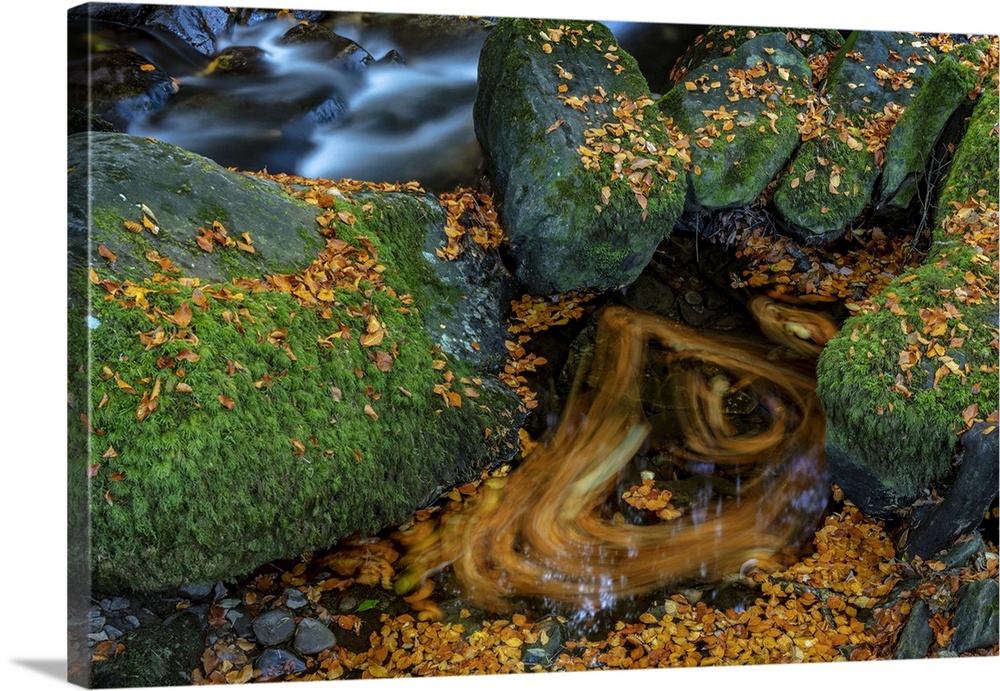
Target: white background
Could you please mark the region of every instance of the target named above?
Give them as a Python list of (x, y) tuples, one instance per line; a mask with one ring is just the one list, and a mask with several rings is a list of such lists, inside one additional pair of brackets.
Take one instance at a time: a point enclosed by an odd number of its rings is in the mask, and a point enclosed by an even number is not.
[[(65, 99), (66, 10), (78, 3), (41, 1), (5, 5), (5, 31), (0, 62), (3, 124), (0, 269), (0, 344), (0, 395), (3, 445), (0, 449), (0, 486), (4, 487), (0, 603), (0, 684), (12, 690), (65, 688), (65, 395)], [(701, 24), (713, 23), (990, 34), (1000, 33), (994, 2), (982, 1), (911, 3), (839, 0), (782, 6), (758, 2), (656, 2), (657, 8), (589, 0), (409, 0), (302, 0), (290, 8), (650, 21)], [(721, 669), (639, 671), (435, 679), (279, 684), (280, 688), (387, 690), (457, 689), (547, 688), (567, 685), (594, 690), (628, 684), (633, 688), (731, 685), (741, 689), (788, 688), (841, 689), (973, 687), (1000, 676), (1000, 657), (983, 659), (745, 667)], [(280, 2), (263, 2), (255, 6), (278, 6)], [(161, 4), (211, 4), (167, 2)]]

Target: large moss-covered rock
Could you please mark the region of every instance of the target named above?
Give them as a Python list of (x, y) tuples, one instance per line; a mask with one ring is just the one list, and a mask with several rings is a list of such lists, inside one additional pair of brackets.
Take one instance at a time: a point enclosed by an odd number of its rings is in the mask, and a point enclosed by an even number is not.
[(976, 86), (976, 73), (946, 53), (935, 66), (927, 82), (893, 128), (886, 146), (885, 160), (879, 185), (880, 189), (877, 205), (880, 210), (904, 210), (912, 202), (925, 175), (935, 146), (951, 117)]
[(87, 453), (70, 456), (70, 487), (88, 486), (87, 517), (76, 513), (70, 520), (90, 521), (90, 561), (95, 588), (143, 590), (236, 577), (267, 561), (326, 547), (345, 535), (372, 532), (405, 518), (451, 483), (467, 480), (514, 451), (521, 406), (506, 388), (438, 347), (420, 306), (458, 290), (441, 282), (420, 249), (428, 233), (443, 233), (444, 213), (434, 196), (402, 192), (368, 193), (363, 200), (321, 184), (311, 191), (311, 204), (291, 198), (279, 185), (223, 169), (207, 159), (144, 138), (97, 134), (70, 138), (70, 334), (87, 324), (86, 342), (70, 343), (71, 438), (87, 435)]
[(811, 71), (806, 60), (782, 32), (758, 34), (734, 50), (706, 56), (706, 61), (686, 74), (685, 79), (656, 103), (691, 140), (691, 171), (688, 177), (687, 206), (689, 210), (727, 208), (747, 205), (756, 199), (788, 161), (799, 141), (797, 114), (811, 88)]
[[(827, 450), (834, 479), (866, 513), (891, 516), (914, 501), (930, 485), (943, 489), (950, 478), (958, 437), (978, 421), (996, 419), (998, 389), (997, 302), (998, 280), (997, 230), (998, 180), (997, 153), (998, 102), (995, 71), (977, 105), (952, 162), (938, 201), (933, 234), (933, 251), (921, 267), (898, 278), (845, 323), (839, 336), (829, 342), (817, 362), (818, 394), (827, 414)], [(989, 425), (989, 433), (997, 434), (996, 425)]]
[(648, 94), (648, 87), (634, 59), (619, 47), (609, 29), (594, 21), (500, 20), (485, 41), (480, 57), (478, 90), (474, 110), (475, 127), (492, 178), (501, 219), (508, 236), (514, 275), (530, 293), (547, 294), (579, 289), (611, 289), (630, 284), (648, 262), (659, 242), (670, 233), (683, 205), (684, 173), (664, 123)]
[(813, 128), (814, 136), (803, 142), (773, 196), (773, 205), (787, 231), (806, 244), (823, 243), (841, 236), (871, 200), (882, 165), (869, 141), (879, 140), (880, 121), (899, 116), (899, 110), (908, 107), (927, 79), (934, 59), (933, 50), (914, 35), (905, 33), (856, 31), (851, 33), (830, 65), (825, 87), (829, 110), (829, 127)]

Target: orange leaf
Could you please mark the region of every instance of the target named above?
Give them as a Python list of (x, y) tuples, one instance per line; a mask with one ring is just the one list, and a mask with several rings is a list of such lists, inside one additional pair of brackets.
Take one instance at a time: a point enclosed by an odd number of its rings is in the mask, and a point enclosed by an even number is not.
[(100, 244), (98, 248), (98, 252), (100, 256), (106, 258), (109, 262), (114, 263), (117, 261), (116, 255), (103, 244)]
[(193, 389), (190, 385), (184, 382), (179, 382), (174, 390), (178, 393), (192, 393)]
[(235, 402), (233, 399), (223, 394), (219, 394), (218, 399), (221, 405), (230, 411), (234, 408)]
[(461, 407), (462, 401), (462, 397), (458, 392), (452, 391), (448, 391), (447, 394), (448, 400), (450, 404), (455, 407)]
[(190, 322), (193, 315), (192, 314), (191, 310), (186, 301), (184, 301), (175, 313), (168, 320), (181, 327), (186, 327)]
[(207, 310), (209, 306), (208, 300), (204, 293), (198, 288), (195, 288), (192, 294), (192, 300), (196, 306), (204, 310)]
[(155, 65), (149, 63), (145, 63), (140, 66), (140, 70), (143, 71), (153, 71), (156, 69)]

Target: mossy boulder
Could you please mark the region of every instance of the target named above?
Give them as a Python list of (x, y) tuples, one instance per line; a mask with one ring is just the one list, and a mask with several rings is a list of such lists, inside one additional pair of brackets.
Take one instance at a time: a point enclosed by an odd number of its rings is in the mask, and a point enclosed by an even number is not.
[(87, 487), (87, 501), (71, 502), (71, 519), (90, 522), (89, 557), (94, 588), (150, 591), (185, 583), (234, 578), (268, 561), (323, 548), (350, 534), (369, 534), (405, 518), (450, 485), (477, 477), (484, 467), (514, 454), (522, 408), (507, 388), (440, 348), (422, 314), (428, 301), (457, 299), (419, 249), (429, 233), (443, 233), (445, 214), (436, 198), (419, 192), (369, 192), (362, 201), (323, 184), (310, 203), (289, 197), (292, 187), (234, 172), (172, 146), (126, 135), (95, 135), (70, 138), (70, 331), (71, 449), (87, 449), (69, 458), (70, 487)]
[(787, 42), (807, 60), (838, 49), (844, 42), (844, 38), (838, 30), (756, 26), (752, 27), (715, 25), (707, 28), (688, 47), (670, 72), (670, 81), (675, 86), (689, 79), (688, 74), (691, 70), (700, 66), (711, 60), (728, 56), (737, 50), (744, 44), (764, 34), (780, 33), (785, 35)]
[(501, 19), (489, 34), (480, 54), (474, 122), (491, 177), (501, 219), (509, 239), (508, 249), (514, 275), (529, 293), (550, 294), (579, 289), (607, 290), (627, 285), (637, 277), (661, 240), (668, 236), (683, 208), (684, 172), (665, 122), (648, 95), (648, 86), (634, 59), (620, 48), (608, 28), (596, 22)]
[(788, 233), (807, 244), (825, 243), (841, 236), (871, 201), (882, 162), (870, 142), (880, 140), (879, 131), (911, 103), (926, 81), (935, 58), (933, 50), (912, 33), (855, 31), (851, 33), (831, 63), (826, 77), (825, 88), (829, 109), (828, 126), (813, 128), (814, 135), (801, 145), (774, 193), (772, 200), (778, 219)]
[[(818, 394), (827, 415), (827, 450), (834, 479), (855, 503), (871, 515), (896, 516), (932, 485), (943, 493), (951, 477), (959, 437), (978, 422), (996, 419), (998, 388), (997, 295), (998, 102), (995, 74), (986, 80), (989, 89), (981, 95), (957, 150), (937, 202), (932, 252), (921, 266), (897, 279), (845, 323), (839, 336), (829, 342), (817, 362)], [(989, 425), (989, 433), (997, 434), (996, 425)]]
[(782, 32), (757, 34), (734, 50), (706, 56), (706, 61), (686, 74), (685, 78), (656, 103), (691, 140), (686, 208), (695, 211), (745, 206), (755, 200), (788, 161), (799, 142), (797, 115), (811, 89), (811, 71), (807, 61)]
[(934, 148), (951, 117), (976, 86), (976, 72), (945, 53), (934, 67), (926, 84), (894, 126), (885, 150), (885, 161), (880, 179), (877, 206), (880, 211), (902, 211), (910, 206), (927, 171)]

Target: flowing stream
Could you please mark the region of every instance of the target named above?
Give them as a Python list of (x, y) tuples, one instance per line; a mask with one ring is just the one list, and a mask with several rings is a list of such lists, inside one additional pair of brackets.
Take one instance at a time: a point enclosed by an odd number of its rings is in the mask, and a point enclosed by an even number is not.
[[(296, 22), (280, 18), (249, 26), (240, 25), (219, 42), (217, 53), (237, 48), (254, 52), (254, 70), (245, 72), (222, 70), (206, 57), (164, 35), (132, 30), (116, 30), (116, 39), (139, 50), (175, 78), (180, 87), (166, 105), (130, 123), (129, 134), (154, 137), (210, 158), (225, 166), (333, 179), (350, 178), (378, 182), (417, 181), (433, 192), (449, 191), (457, 186), (475, 184), (482, 172), (482, 153), (472, 125), (479, 52), (486, 32), (470, 32), (465, 39), (437, 43), (429, 39), (404, 46), (383, 23), (359, 24), (346, 17), (328, 24), (338, 34), (355, 41), (375, 59), (369, 65), (334, 67), (322, 61), (307, 46), (282, 44), (281, 38)], [(667, 68), (699, 28), (623, 23), (609, 24), (627, 50), (634, 51), (649, 67), (651, 89), (660, 87)]]

